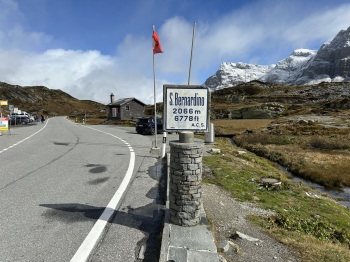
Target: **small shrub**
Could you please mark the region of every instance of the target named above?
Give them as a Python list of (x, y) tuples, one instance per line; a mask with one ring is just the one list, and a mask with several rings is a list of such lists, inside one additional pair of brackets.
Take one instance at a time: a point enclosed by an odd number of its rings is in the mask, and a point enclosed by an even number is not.
[(334, 138), (316, 137), (312, 137), (309, 142), (309, 146), (312, 148), (324, 150), (349, 150), (350, 148), (350, 143), (348, 140), (344, 140), (340, 138)]
[(265, 133), (249, 133), (249, 134), (238, 136), (240, 137), (235, 138), (235, 141), (240, 144), (245, 145), (254, 145), (258, 144), (265, 145), (269, 144), (282, 145), (289, 144), (290, 142), (286, 137), (278, 135), (274, 135)]

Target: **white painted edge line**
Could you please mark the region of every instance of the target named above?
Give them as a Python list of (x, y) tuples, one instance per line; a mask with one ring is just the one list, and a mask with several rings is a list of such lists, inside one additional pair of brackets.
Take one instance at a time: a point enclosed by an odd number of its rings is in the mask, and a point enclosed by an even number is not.
[(10, 146), (4, 149), (0, 150), (0, 154), (8, 150), (9, 149), (14, 147), (27, 140), (40, 132), (46, 127), (49, 121), (49, 118), (45, 123), (45, 124), (41, 129), (29, 136), (25, 138)]
[(70, 261), (73, 262), (83, 262), (88, 261), (89, 257), (101, 236), (107, 224), (111, 218), (114, 213), (116, 208), (119, 203), (131, 180), (134, 168), (135, 162), (135, 152), (129, 143), (118, 137), (114, 135), (88, 126), (83, 126), (85, 127), (111, 136), (116, 138), (120, 140), (128, 146), (130, 153), (130, 159), (128, 168), (124, 177), (118, 189), (106, 207), (102, 214), (96, 222), (91, 230)]

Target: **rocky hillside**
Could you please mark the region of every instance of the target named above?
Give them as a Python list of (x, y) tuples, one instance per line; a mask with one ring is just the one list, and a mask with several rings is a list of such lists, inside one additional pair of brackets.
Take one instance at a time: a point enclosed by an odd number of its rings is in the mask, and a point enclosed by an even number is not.
[(222, 63), (220, 69), (213, 75), (206, 80), (204, 84), (212, 90), (216, 90), (255, 80), (259, 80), (264, 82), (293, 85), (315, 84), (323, 82), (346, 82), (350, 81), (350, 27), (346, 30), (340, 31), (331, 42), (322, 45), (318, 51), (306, 49), (300, 49), (293, 51), (291, 55), (275, 64), (267, 66), (242, 63), (236, 63), (226, 62)]
[[(253, 81), (235, 86), (211, 92), (211, 119), (270, 119), (282, 116), (301, 114), (319, 114), (340, 112), (349, 118), (350, 110), (350, 83), (346, 82), (332, 83), (323, 82), (316, 85), (293, 86), (267, 83), (259, 81)], [(64, 115), (81, 118), (83, 118), (86, 113), (89, 118), (101, 119), (100, 123), (107, 119), (107, 111), (105, 105), (93, 101), (85, 100), (79, 100), (60, 90), (55, 90), (42, 86), (37, 86), (23, 87), (0, 82), (0, 100), (8, 100), (8, 105), (13, 105), (19, 109), (24, 111), (51, 116)], [(153, 106), (148, 106), (145, 111), (145, 115), (153, 115)], [(8, 114), (8, 107), (2, 106), (2, 113)], [(158, 103), (157, 108), (162, 111), (162, 104)]]
[(343, 30), (339, 32), (335, 38), (329, 43), (322, 45), (316, 55), (311, 59), (308, 62), (303, 69), (302, 69), (294, 82), (296, 84), (313, 83), (318, 80), (325, 81), (331, 81), (335, 79), (337, 81), (350, 81), (350, 26), (347, 30)]
[(325, 82), (315, 85), (292, 86), (266, 83), (258, 81), (241, 84), (236, 86), (215, 91), (211, 93), (211, 119), (269, 119), (283, 116), (299, 114), (320, 114), (343, 113), (349, 117), (350, 109), (350, 83), (345, 82), (333, 83), (329, 83)]
[[(105, 105), (92, 101), (86, 100), (79, 100), (60, 90), (49, 89), (49, 88), (42, 86), (32, 86), (24, 87), (16, 85), (11, 85), (0, 81), (0, 100), (7, 100), (9, 105), (14, 105), (14, 107), (26, 112), (42, 114), (50, 116), (64, 115), (71, 116), (78, 116), (87, 114), (91, 117), (102, 117), (107, 118), (106, 107)], [(2, 106), (3, 113), (8, 113), (8, 107)]]

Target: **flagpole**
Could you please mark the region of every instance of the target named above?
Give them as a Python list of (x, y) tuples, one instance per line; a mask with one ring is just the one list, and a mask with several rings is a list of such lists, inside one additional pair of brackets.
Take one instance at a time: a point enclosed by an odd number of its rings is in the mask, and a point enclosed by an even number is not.
[(191, 72), (192, 62), (192, 58), (193, 50), (194, 40), (195, 30), (196, 22), (194, 21), (193, 27), (192, 42), (191, 48), (190, 61), (189, 71), (188, 78), (188, 85), (190, 85), (190, 78)]
[(153, 70), (154, 86), (154, 116), (155, 126), (154, 128), (155, 132), (154, 136), (155, 134), (155, 148), (157, 148), (157, 126), (156, 109), (156, 92), (155, 75), (155, 56), (153, 53)]
[[(155, 55), (153, 51), (153, 72), (154, 88), (154, 118), (155, 126), (154, 128), (155, 132), (154, 136), (155, 134), (155, 148), (157, 148), (157, 118), (156, 113), (157, 115), (156, 110), (156, 85), (155, 80), (156, 82), (155, 73)], [(153, 26), (153, 32), (155, 31), (154, 24)]]

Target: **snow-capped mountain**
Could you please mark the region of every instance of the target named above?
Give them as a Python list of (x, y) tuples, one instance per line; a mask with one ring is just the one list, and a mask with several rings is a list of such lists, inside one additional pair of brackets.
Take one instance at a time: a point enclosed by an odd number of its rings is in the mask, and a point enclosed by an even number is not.
[(346, 30), (341, 30), (333, 40), (329, 43), (322, 45), (315, 56), (308, 61), (307, 65), (300, 73), (294, 83), (297, 84), (314, 84), (319, 83), (323, 81), (328, 82), (336, 81), (337, 82), (346, 81), (350, 81), (350, 27)]
[(267, 73), (273, 69), (274, 65), (267, 66), (250, 64), (239, 62), (241, 63), (235, 63), (225, 62), (221, 64), (220, 68), (214, 75), (210, 77), (206, 80), (204, 85), (208, 87), (213, 90), (217, 90), (223, 88), (258, 79), (264, 77)]
[(259, 80), (265, 82), (294, 85), (315, 84), (323, 81), (330, 82), (350, 81), (350, 27), (346, 30), (341, 30), (331, 42), (323, 45), (318, 51), (306, 49), (298, 49), (292, 52), (290, 56), (280, 61), (276, 64), (266, 66), (260, 65), (255, 65), (243, 63), (234, 63), (226, 62), (222, 63), (219, 70), (212, 76), (207, 79), (204, 84), (212, 90), (216, 90), (237, 85), (244, 82), (248, 82), (254, 80)]
[(270, 82), (284, 84), (290, 84), (294, 83), (297, 79), (300, 72), (304, 69), (306, 65), (310, 60), (314, 58), (317, 52), (316, 50), (302, 49), (297, 49), (288, 57), (278, 62), (266, 75), (262, 76), (259, 80), (266, 82)]

